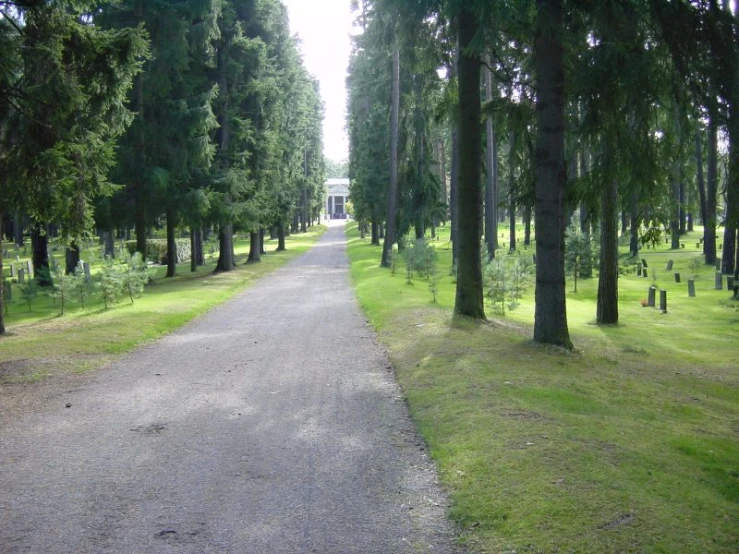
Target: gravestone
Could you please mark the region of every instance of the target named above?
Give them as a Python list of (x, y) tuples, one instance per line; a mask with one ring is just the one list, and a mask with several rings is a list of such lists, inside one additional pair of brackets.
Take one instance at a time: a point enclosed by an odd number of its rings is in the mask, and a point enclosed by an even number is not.
[(660, 310), (663, 314), (667, 312), (667, 291), (665, 290), (660, 290)]
[(30, 276), (32, 273), (30, 260), (26, 260), (25, 265), (25, 269), (30, 278)]
[(715, 275), (715, 289), (718, 290), (722, 290), (723, 288), (723, 277), (721, 272), (716, 272)]
[(645, 268), (644, 267), (642, 274), (644, 278), (647, 278), (648, 276), (648, 270)]
[(696, 248), (700, 248), (700, 243), (696, 243)]
[(23, 268), (19, 268), (17, 276), (19, 285), (20, 284), (23, 284), (25, 281), (25, 271)]
[(648, 264), (646, 260), (647, 259), (642, 259), (642, 264), (644, 268), (648, 268)]
[(642, 268), (641, 264), (638, 264), (636, 269), (637, 273), (637, 276), (641, 277), (642, 275)]
[(685, 243), (683, 242), (681, 242), (680, 245), (683, 250), (685, 247)]
[(650, 286), (648, 290), (648, 304), (646, 304), (650, 307), (655, 307), (656, 295), (656, 287), (654, 286)]
[(733, 291), (734, 287), (734, 278), (731, 276), (727, 276), (727, 290), (729, 291)]
[(696, 296), (695, 287), (695, 282), (693, 279), (689, 279), (691, 280), (688, 280), (688, 289), (689, 297), (694, 297)]
[(82, 264), (85, 277), (86, 281), (89, 282), (91, 278), (90, 271), (90, 267), (89, 263), (82, 261), (81, 264)]
[(666, 271), (671, 271), (673, 268), (673, 260), (670, 259), (667, 264), (666, 269)]
[(721, 258), (716, 258), (716, 262), (715, 264), (716, 270), (720, 270), (721, 268)]
[(10, 275), (11, 279), (14, 279), (16, 277), (15, 272), (15, 268), (13, 264), (10, 264)]
[(681, 277), (679, 272), (675, 272), (677, 273), (674, 273), (675, 282), (677, 283), (681, 283)]

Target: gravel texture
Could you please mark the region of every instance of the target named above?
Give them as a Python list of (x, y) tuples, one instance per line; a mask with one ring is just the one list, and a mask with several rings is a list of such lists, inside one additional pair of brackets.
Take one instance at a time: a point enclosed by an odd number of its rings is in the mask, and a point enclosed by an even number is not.
[(230, 301), (172, 335), (139, 350), (94, 375), (75, 380), (73, 388), (46, 392), (47, 402), (0, 416), (0, 554), (168, 553), (303, 554), (457, 552), (453, 530), (445, 517), (446, 501), (436, 482), (436, 473), (413, 426), (386, 357), (360, 312), (351, 291), (342, 226), (332, 226), (315, 248)]

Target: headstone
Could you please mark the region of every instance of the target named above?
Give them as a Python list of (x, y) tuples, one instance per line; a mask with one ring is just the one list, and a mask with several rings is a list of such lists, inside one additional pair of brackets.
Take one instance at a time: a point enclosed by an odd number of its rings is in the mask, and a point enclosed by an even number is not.
[(648, 268), (648, 264), (646, 260), (647, 259), (642, 259), (642, 264), (644, 268)]
[(677, 283), (681, 283), (681, 277), (679, 272), (675, 272), (677, 273), (674, 273), (675, 282)]
[(18, 271), (18, 282), (19, 284), (23, 284), (25, 281), (25, 270), (22, 268), (21, 267)]
[(696, 248), (700, 248), (700, 243), (696, 243)]
[(666, 271), (671, 271), (673, 268), (673, 260), (670, 259), (667, 264), (666, 269)]
[(10, 264), (10, 273), (11, 279), (14, 279), (16, 277), (15, 272), (15, 268), (13, 264)]
[(716, 270), (720, 270), (721, 268), (721, 258), (716, 258), (716, 262), (715, 264)]
[(723, 288), (723, 277), (721, 272), (716, 272), (715, 275), (715, 289), (718, 290), (722, 290)]
[(641, 277), (642, 275), (642, 268), (641, 264), (638, 264), (637, 267), (636, 272), (637, 270), (637, 276)]
[(86, 281), (90, 282), (91, 277), (90, 272), (90, 267), (89, 263), (82, 261), (84, 262), (81, 262), (83, 266), (83, 269)]
[(733, 276), (727, 276), (727, 290), (729, 291), (733, 291), (734, 287), (734, 280)]
[(686, 248), (685, 247), (685, 243), (683, 242), (680, 243), (682, 249)]
[(26, 260), (25, 265), (26, 271), (29, 276), (32, 274), (31, 265), (30, 261), (28, 260)]
[(648, 290), (648, 304), (646, 304), (650, 307), (655, 307), (656, 293), (656, 287), (654, 286), (650, 286)]
[(648, 276), (648, 270), (645, 268), (644, 267), (642, 274), (644, 278), (647, 278)]
[(665, 290), (660, 290), (660, 310), (663, 314), (667, 312), (667, 291)]
[(688, 289), (689, 297), (694, 297), (696, 296), (695, 287), (695, 282), (693, 279), (689, 279), (691, 280), (688, 280)]

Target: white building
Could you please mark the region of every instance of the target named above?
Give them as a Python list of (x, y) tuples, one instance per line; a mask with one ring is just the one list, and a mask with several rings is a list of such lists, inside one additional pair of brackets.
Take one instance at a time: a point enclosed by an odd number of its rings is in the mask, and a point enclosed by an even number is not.
[(328, 218), (346, 218), (346, 205), (348, 201), (350, 181), (348, 178), (342, 178), (340, 179), (327, 179), (325, 184), (326, 194), (326, 200), (325, 213)]

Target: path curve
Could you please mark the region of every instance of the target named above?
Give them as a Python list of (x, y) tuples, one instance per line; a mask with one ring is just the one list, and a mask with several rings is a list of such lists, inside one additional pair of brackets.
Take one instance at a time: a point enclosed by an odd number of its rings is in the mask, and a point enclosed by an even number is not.
[(359, 310), (349, 283), (343, 227), (332, 226), (312, 250), (264, 279), (229, 302), (164, 339), (140, 349), (49, 402), (43, 408), (4, 422), (0, 430), (0, 554), (172, 553), (303, 554), (455, 552), (453, 531), (445, 518), (445, 500), (436, 482), (436, 472), (413, 428), (387, 360)]

